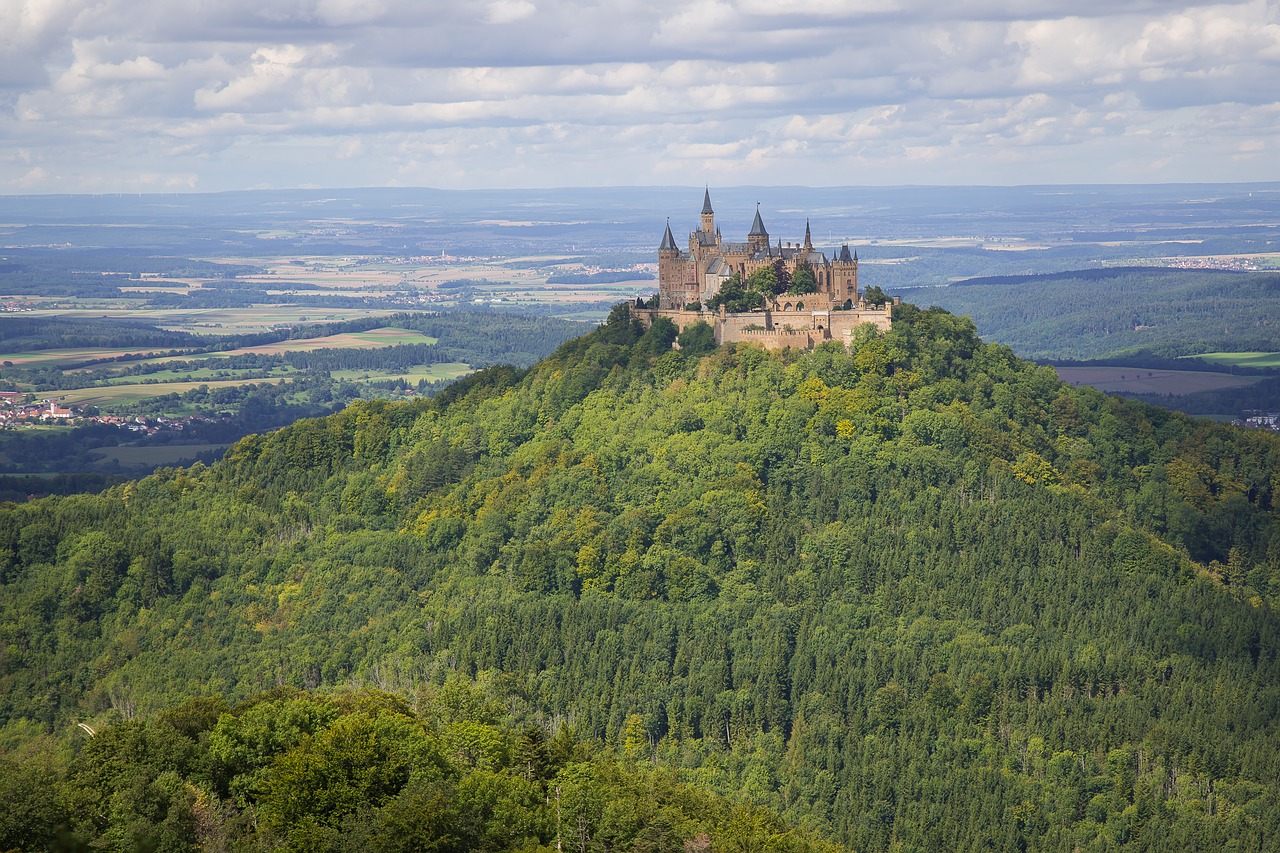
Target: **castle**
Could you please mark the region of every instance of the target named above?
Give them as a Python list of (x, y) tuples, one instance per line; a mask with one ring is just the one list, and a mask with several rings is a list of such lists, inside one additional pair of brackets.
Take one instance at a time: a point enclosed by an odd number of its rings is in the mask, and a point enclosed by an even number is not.
[(807, 221), (803, 243), (772, 243), (758, 208), (746, 242), (723, 241), (707, 188), (698, 229), (690, 233), (687, 252), (677, 246), (668, 221), (659, 249), (659, 292), (652, 307), (634, 309), (646, 326), (657, 316), (669, 317), (680, 329), (700, 320), (713, 326), (716, 342), (751, 341), (772, 349), (791, 347), (811, 348), (826, 340), (847, 340), (858, 326), (868, 322), (883, 330), (891, 325), (892, 303), (873, 306), (861, 299), (858, 283), (858, 257), (845, 244), (831, 259), (813, 247)]

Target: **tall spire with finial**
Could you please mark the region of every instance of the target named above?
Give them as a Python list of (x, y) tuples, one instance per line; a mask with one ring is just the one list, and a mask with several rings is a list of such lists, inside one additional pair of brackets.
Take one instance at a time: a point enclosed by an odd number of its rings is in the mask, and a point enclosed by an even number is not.
[(707, 234), (712, 234), (715, 232), (714, 213), (711, 203), (708, 186), (704, 192), (704, 201), (701, 213), (701, 231)]
[(804, 248), (807, 252), (812, 250), (810, 224), (808, 219), (806, 219), (806, 228), (804, 238)]

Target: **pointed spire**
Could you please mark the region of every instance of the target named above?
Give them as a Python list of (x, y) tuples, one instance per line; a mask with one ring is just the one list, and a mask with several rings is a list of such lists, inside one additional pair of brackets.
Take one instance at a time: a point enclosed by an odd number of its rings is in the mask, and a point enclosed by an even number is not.
[(810, 225), (809, 220), (806, 218), (806, 228), (804, 238), (804, 247), (808, 249), (812, 248)]
[(757, 203), (757, 208), (752, 228), (748, 235), (750, 237), (768, 237), (768, 233), (763, 223), (759, 210), (759, 203)]
[(709, 185), (704, 192), (704, 201), (701, 213), (704, 214), (711, 214), (715, 211), (713, 211), (709, 194)]
[(669, 224), (669, 218), (668, 218), (663, 238), (658, 251), (669, 250), (675, 250), (677, 249)]

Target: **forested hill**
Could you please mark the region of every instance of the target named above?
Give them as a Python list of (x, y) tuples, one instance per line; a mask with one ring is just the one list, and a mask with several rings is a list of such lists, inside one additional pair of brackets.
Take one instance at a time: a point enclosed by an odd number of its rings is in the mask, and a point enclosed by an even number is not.
[[(1095, 849), (1267, 849), (1280, 834), (1280, 522), (1280, 440), (1061, 384), (1052, 372), (978, 340), (970, 320), (903, 305), (891, 332), (804, 353), (770, 354), (748, 345), (709, 349), (696, 329), (673, 352), (667, 323), (643, 333), (621, 305), (601, 329), (568, 343), (534, 368), (482, 370), (429, 402), (356, 404), (339, 414), (241, 441), (214, 467), (165, 472), (91, 496), (44, 499), (0, 512), (0, 746), (26, 756), (75, 749), (74, 723), (150, 716), (195, 695), (233, 702), (281, 684), (323, 692), (367, 684), (405, 697), (459, 678), (478, 680), (548, 734), (562, 722), (623, 760), (656, 762), (690, 781), (779, 812), (791, 823), (858, 850)], [(263, 787), (201, 792), (223, 814), (262, 815)], [(306, 820), (336, 832), (348, 816), (321, 805)]]

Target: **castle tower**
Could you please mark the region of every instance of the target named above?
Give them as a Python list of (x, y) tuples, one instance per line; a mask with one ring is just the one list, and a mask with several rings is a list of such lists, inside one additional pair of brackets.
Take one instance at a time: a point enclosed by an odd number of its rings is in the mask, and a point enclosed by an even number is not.
[(660, 307), (666, 308), (670, 307), (671, 295), (680, 285), (680, 257), (681, 253), (674, 240), (668, 219), (663, 237), (658, 250), (659, 262), (659, 295)]
[(769, 235), (763, 223), (759, 210), (759, 204), (757, 204), (757, 209), (751, 230), (748, 235), (748, 242), (753, 250), (763, 249), (768, 250), (769, 246)]
[(709, 195), (709, 187), (704, 190), (704, 202), (701, 212), (701, 231), (708, 234), (715, 233), (714, 213)]
[(857, 259), (856, 252), (851, 254), (848, 245), (844, 244), (832, 264), (832, 278), (831, 295), (836, 301), (851, 300), (856, 304), (859, 297), (857, 278)]

